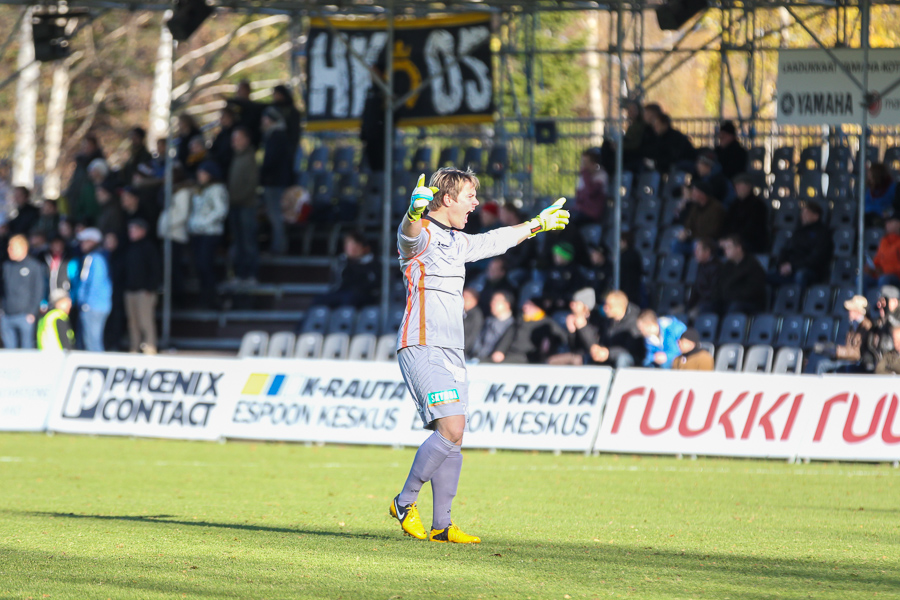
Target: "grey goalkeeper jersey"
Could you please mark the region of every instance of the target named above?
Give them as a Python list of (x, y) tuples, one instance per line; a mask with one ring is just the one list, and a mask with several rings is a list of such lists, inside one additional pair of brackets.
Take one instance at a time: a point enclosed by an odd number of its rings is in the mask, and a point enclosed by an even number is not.
[(400, 264), (407, 286), (405, 314), (398, 335), (397, 350), (412, 346), (433, 346), (464, 350), (463, 303), (463, 291), (465, 280), (465, 263), (502, 254), (517, 243), (522, 234), (507, 226), (483, 234), (471, 235), (447, 227), (425, 216), (422, 221), (423, 227), (418, 237), (412, 238), (403, 235), (402, 228), (398, 228), (398, 247)]

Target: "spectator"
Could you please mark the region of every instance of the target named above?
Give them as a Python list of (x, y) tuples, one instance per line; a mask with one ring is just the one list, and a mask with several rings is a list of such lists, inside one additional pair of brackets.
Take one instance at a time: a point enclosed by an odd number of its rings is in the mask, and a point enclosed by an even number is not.
[(22, 234), (12, 236), (8, 244), (9, 261), (3, 264), (3, 311), (0, 317), (0, 333), (4, 347), (8, 349), (21, 348), (30, 349), (35, 347), (35, 325), (44, 298), (45, 276), (41, 263), (29, 254), (28, 241)]
[(643, 306), (647, 303), (644, 286), (642, 281), (643, 273), (643, 264), (641, 255), (634, 247), (634, 235), (632, 231), (622, 231), (620, 238), (620, 255), (619, 259), (620, 283), (619, 288), (625, 296), (639, 306)]
[(508, 291), (515, 294), (515, 286), (508, 280), (506, 265), (505, 256), (498, 256), (493, 258), (489, 259), (484, 276), (484, 284), (481, 288), (479, 306), (484, 314), (491, 314), (495, 294), (500, 291)]
[(286, 130), (286, 124), (279, 110), (269, 106), (263, 113), (261, 122), (264, 142), (264, 154), (263, 161), (259, 174), (260, 183), (263, 187), (263, 195), (266, 213), (271, 227), (271, 243), (270, 252), (279, 255), (287, 253), (288, 246), (281, 204), (281, 200), (285, 191), (293, 182), (293, 153)]
[(183, 113), (178, 116), (177, 135), (174, 144), (176, 152), (175, 158), (182, 167), (192, 174), (188, 166), (189, 164), (188, 159), (191, 153), (190, 144), (191, 140), (199, 135), (202, 140), (202, 132), (193, 117), (187, 114)]
[(746, 170), (748, 165), (748, 152), (740, 143), (737, 138), (737, 133), (735, 125), (731, 120), (725, 120), (720, 123), (718, 133), (718, 144), (715, 148), (715, 153), (724, 175), (730, 180)]
[(157, 229), (160, 240), (171, 239), (171, 280), (173, 300), (174, 304), (184, 304), (185, 287), (183, 269), (187, 245), (189, 241), (187, 226), (193, 197), (195, 189), (191, 182), (185, 178), (184, 172), (180, 167), (173, 170), (173, 192), (170, 207), (162, 212), (159, 217)]
[(599, 334), (598, 327), (593, 318), (593, 311), (596, 305), (596, 294), (593, 288), (588, 287), (580, 290), (575, 293), (570, 304), (570, 313), (566, 318), (566, 327), (568, 334), (568, 352), (558, 354), (553, 356), (548, 360), (549, 364), (564, 365), (582, 365), (590, 361), (590, 349), (599, 342)]
[[(159, 138), (156, 142), (156, 151), (151, 162), (152, 175), (158, 179), (163, 179), (165, 176), (165, 168), (167, 145), (168, 140), (165, 138)], [(184, 167), (177, 162), (177, 158), (176, 157), (173, 162), (182, 168)]]
[(766, 203), (755, 193), (752, 178), (743, 172), (734, 178), (735, 199), (727, 208), (723, 230), (725, 234), (738, 234), (745, 243), (747, 252), (758, 254), (766, 253), (769, 247), (768, 214)]
[(867, 338), (865, 352), (875, 358), (869, 362), (877, 363), (884, 354), (894, 349), (892, 333), (893, 321), (900, 322), (900, 289), (892, 285), (886, 285), (881, 288), (879, 297), (876, 304), (876, 311), (878, 316), (875, 320)]
[(623, 147), (623, 161), (625, 170), (634, 171), (639, 171), (642, 164), (645, 137), (648, 126), (644, 119), (643, 110), (640, 103), (635, 100), (626, 100), (625, 109), (627, 125), (622, 143)]
[(893, 344), (893, 348), (882, 356), (875, 367), (874, 373), (884, 375), (895, 375), (900, 374), (900, 343), (900, 320), (891, 317), (890, 323), (891, 327), (890, 332)]
[(700, 337), (698, 331), (691, 327), (686, 329), (679, 339), (678, 344), (681, 355), (674, 360), (672, 364), (672, 370), (714, 371), (714, 358), (709, 352), (700, 346)]
[(13, 209), (12, 194), (13, 187), (11, 179), (11, 165), (9, 159), (3, 158), (0, 161), (0, 227), (6, 224)]
[(128, 267), (125, 256), (127, 245), (127, 228), (125, 233), (108, 232), (104, 234), (102, 247), (107, 260), (112, 292), (111, 308), (103, 330), (104, 348), (108, 350), (119, 350), (127, 327), (127, 320), (125, 298), (125, 286), (128, 275)]
[(129, 351), (133, 353), (140, 351), (146, 354), (156, 354), (157, 348), (155, 313), (158, 291), (162, 281), (160, 259), (156, 247), (147, 236), (148, 227), (146, 222), (140, 219), (133, 219), (128, 226), (129, 243), (125, 252), (126, 273), (124, 298), (129, 334)]
[(70, 283), (67, 270), (68, 257), (66, 255), (66, 244), (64, 239), (58, 236), (56, 236), (50, 240), (49, 249), (44, 258), (47, 266), (47, 273), (49, 277), (48, 296), (53, 294), (55, 291), (60, 290), (68, 294), (70, 290)]
[[(363, 154), (364, 162), (371, 171), (369, 186), (369, 193), (380, 197), (384, 180), (386, 135), (385, 126), (385, 107), (384, 92), (381, 87), (372, 81), (368, 89), (361, 118), (360, 139), (363, 144)], [(386, 68), (386, 53), (381, 52), (372, 67), (372, 76), (377, 77), (383, 80)]]
[(352, 231), (345, 234), (343, 240), (343, 253), (336, 263), (336, 271), (332, 288), (329, 292), (320, 296), (314, 303), (333, 307), (342, 306), (354, 306), (359, 307), (376, 302), (379, 289), (380, 274), (378, 264), (367, 240), (361, 232)]
[(689, 198), (683, 201), (684, 228), (678, 233), (678, 242), (673, 250), (686, 255), (692, 251), (694, 240), (700, 238), (720, 239), (725, 221), (725, 211), (710, 184), (700, 181), (691, 187)]
[(766, 304), (766, 275), (761, 265), (754, 255), (745, 253), (742, 240), (735, 233), (721, 240), (721, 246), (726, 259), (721, 269), (719, 278), (717, 295), (720, 301), (720, 309), (723, 314), (734, 312), (753, 314), (765, 310)]
[(104, 352), (104, 330), (107, 319), (112, 308), (112, 285), (107, 258), (101, 248), (103, 237), (98, 229), (90, 227), (78, 232), (77, 239), (84, 256), (77, 273), (78, 282), (73, 286), (75, 295), (74, 299), (79, 311), (80, 337), (80, 346), (91, 352)]
[(685, 171), (690, 171), (696, 159), (696, 150), (687, 136), (671, 126), (671, 120), (668, 115), (662, 114), (654, 119), (654, 130), (656, 138), (651, 156), (656, 170), (667, 175), (673, 167)]
[(549, 318), (540, 306), (541, 298), (534, 298), (525, 300), (522, 306), (522, 314), (513, 327), (513, 335), (504, 337), (508, 344), (499, 344), (494, 353), (500, 360), (494, 362), (502, 362), (508, 364), (545, 364), (549, 357), (556, 354), (565, 340), (565, 334), (556, 322)]
[(844, 372), (872, 372), (875, 365), (861, 362), (863, 356), (862, 349), (868, 342), (867, 338), (872, 328), (872, 323), (866, 315), (868, 303), (864, 296), (856, 295), (844, 303), (844, 308), (848, 311), (850, 322), (850, 327), (843, 345), (836, 346), (831, 343), (815, 343), (813, 353), (809, 357), (804, 372), (819, 374), (838, 370)]
[(227, 106), (234, 112), (236, 123), (247, 128), (250, 133), (253, 146), (258, 147), (261, 141), (260, 120), (263, 107), (259, 103), (255, 102), (251, 99), (251, 95), (252, 89), (249, 81), (243, 79), (238, 85), (234, 96), (227, 99)]
[(48, 241), (57, 235), (60, 218), (57, 205), (57, 201), (53, 199), (44, 199), (40, 208), (40, 215), (36, 223), (31, 230), (33, 232), (39, 232), (43, 234)]
[(191, 209), (188, 221), (188, 229), (193, 253), (194, 265), (200, 282), (201, 302), (206, 308), (218, 309), (216, 289), (215, 258), (224, 230), (224, 223), (227, 217), (229, 200), (227, 188), (221, 181), (221, 171), (214, 161), (206, 161), (199, 166), (197, 174), (198, 187), (194, 191), (191, 201)]
[(113, 233), (117, 235), (123, 235), (125, 228), (122, 207), (119, 190), (113, 182), (107, 182), (96, 189), (96, 197), (98, 205), (98, 214), (94, 225), (105, 235), (109, 233)]
[(189, 139), (188, 144), (188, 153), (183, 164), (184, 168), (192, 177), (196, 178), (196, 172), (199, 165), (207, 159), (208, 151), (205, 138), (200, 132)]
[(69, 315), (73, 302), (66, 291), (58, 289), (51, 292), (49, 299), (50, 305), (54, 307), (46, 313), (40, 320), (37, 326), (37, 348), (43, 350), (75, 350), (75, 338)]
[(470, 287), (466, 287), (463, 291), (464, 311), (463, 321), (465, 346), (464, 350), (466, 358), (470, 359), (474, 358), (474, 350), (480, 334), (484, 325), (484, 315), (478, 305), (479, 297), (477, 291)]
[(866, 192), (864, 206), (866, 222), (868, 226), (882, 223), (884, 218), (895, 212), (893, 205), (896, 192), (896, 185), (889, 169), (882, 163), (874, 163), (866, 170)]
[(805, 202), (801, 209), (801, 224), (782, 250), (777, 259), (775, 267), (768, 274), (768, 281), (776, 286), (785, 283), (795, 283), (804, 287), (822, 280), (827, 276), (832, 255), (832, 235), (827, 226), (821, 222), (822, 212), (821, 206), (814, 202)]
[(885, 222), (885, 233), (881, 240), (877, 251), (871, 263), (864, 265), (864, 283), (867, 289), (877, 286), (893, 285), (900, 286), (900, 214), (896, 214), (887, 218)]
[[(148, 223), (152, 223), (155, 225), (158, 215), (155, 204), (150, 200), (141, 194), (141, 189), (134, 186), (126, 186), (120, 190), (120, 202), (122, 209), (122, 218), (125, 224), (134, 219), (141, 219)], [(124, 239), (124, 229), (115, 232)], [(155, 228), (150, 230), (151, 237), (155, 237), (156, 233)]]
[(279, 84), (273, 88), (272, 95), (272, 106), (280, 112), (285, 123), (288, 142), (288, 146), (291, 150), (290, 159), (291, 164), (293, 165), (296, 151), (299, 146), (301, 134), (301, 114), (295, 105), (291, 91), (284, 84)]
[[(227, 106), (220, 112), (219, 123), (219, 130), (211, 145), (209, 152), (209, 157), (218, 164), (222, 172), (230, 177), (230, 168), (234, 156), (233, 141), (233, 133), (236, 127), (236, 119), (233, 110)], [(245, 129), (248, 139), (252, 139), (250, 136), (249, 131)]]
[(23, 186), (18, 186), (13, 189), (13, 200), (14, 206), (10, 221), (7, 223), (6, 228), (10, 236), (21, 235), (28, 235), (32, 229), (36, 226), (40, 218), (40, 212), (38, 208), (31, 204), (30, 199), (31, 193), (29, 189)]
[[(601, 223), (606, 206), (607, 194), (609, 183), (607, 173), (601, 165), (600, 149), (596, 148), (589, 148), (582, 153), (581, 158), (580, 172), (576, 187), (575, 201), (571, 216), (574, 224), (578, 225), (589, 222)], [(626, 148), (628, 146), (626, 132)]]
[(567, 308), (575, 292), (584, 287), (586, 283), (578, 265), (574, 263), (575, 251), (574, 247), (569, 242), (562, 242), (554, 245), (552, 249), (553, 255), (553, 266), (549, 269), (545, 285), (544, 298), (545, 307), (552, 311), (560, 310)]
[(257, 213), (258, 209), (257, 190), (259, 179), (259, 172), (249, 130), (243, 127), (237, 127), (232, 133), (232, 143), (234, 154), (231, 169), (228, 173), (228, 191), (230, 203), (229, 218), (232, 237), (231, 255), (235, 279), (242, 284), (255, 284), (258, 266)]
[(715, 242), (709, 238), (700, 238), (694, 242), (694, 257), (697, 263), (697, 274), (689, 295), (687, 306), (689, 315), (694, 318), (699, 314), (718, 311), (719, 303), (719, 282), (722, 265), (715, 253)]
[(84, 222), (92, 213), (93, 190), (84, 195), (84, 188), (90, 185), (88, 173), (89, 165), (98, 159), (103, 159), (103, 152), (96, 137), (90, 133), (82, 139), (79, 152), (75, 159), (75, 169), (64, 194), (67, 209), (63, 212), (76, 221)]
[[(535, 251), (537, 244), (526, 244), (522, 243), (512, 247), (503, 255), (510, 280), (517, 282), (523, 281), (535, 262)], [(525, 220), (519, 210), (511, 203), (500, 206), (499, 212), (499, 219), (501, 226), (515, 226)]]
[(642, 363), (645, 355), (645, 347), (643, 338), (637, 326), (637, 317), (640, 310), (634, 305), (629, 303), (628, 297), (621, 291), (615, 290), (607, 294), (603, 308), (607, 319), (601, 326), (598, 343), (590, 347), (590, 353), (593, 363), (620, 368), (630, 367)]
[(490, 314), (487, 318), (473, 349), (474, 358), (483, 362), (489, 361), (496, 363), (503, 361), (503, 353), (496, 350), (503, 343), (504, 348), (508, 343), (503, 339), (514, 334), (514, 319), (512, 309), (514, 298), (513, 292), (506, 290), (499, 290), (492, 295), (490, 305)]
[(640, 313), (637, 319), (637, 326), (645, 341), (645, 354), (643, 362), (643, 367), (655, 367), (670, 369), (674, 360), (681, 354), (678, 343), (687, 326), (676, 318), (667, 316), (658, 317), (654, 310), (646, 309)]
[(696, 179), (695, 184), (701, 182), (706, 183), (712, 191), (712, 195), (726, 206), (730, 206), (735, 197), (735, 190), (730, 180), (723, 174), (721, 165), (717, 162), (716, 156), (714, 152), (708, 150), (701, 152), (696, 162)]
[(122, 167), (120, 173), (122, 185), (129, 185), (133, 184), (133, 177), (137, 170), (139, 165), (152, 162), (153, 158), (146, 146), (146, 131), (141, 127), (137, 126), (132, 128), (129, 134), (129, 158)]
[[(606, 247), (601, 244), (599, 245), (587, 248), (589, 264), (584, 270), (586, 280), (593, 289), (595, 293), (595, 297), (604, 297), (609, 290), (611, 284), (613, 272)], [(620, 279), (625, 279), (624, 274), (620, 274)]]
[(87, 165), (86, 176), (78, 188), (78, 197), (67, 197), (71, 210), (70, 214), (74, 221), (91, 225), (95, 225), (99, 212), (99, 207), (95, 190), (105, 183), (109, 175), (109, 166), (103, 158), (96, 158)]

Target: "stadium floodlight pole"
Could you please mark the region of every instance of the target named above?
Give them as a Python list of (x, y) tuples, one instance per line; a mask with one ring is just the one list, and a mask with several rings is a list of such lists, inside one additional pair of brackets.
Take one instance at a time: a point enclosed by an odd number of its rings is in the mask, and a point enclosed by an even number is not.
[[(618, 104), (618, 115), (616, 121), (616, 165), (614, 197), (614, 226), (612, 246), (613, 262), (613, 289), (620, 290), (621, 272), (620, 259), (621, 255), (622, 203), (622, 182), (624, 167), (624, 152), (623, 145), (624, 119), (623, 108), (620, 95), (620, 100)], [(623, 49), (624, 37), (623, 19), (624, 15), (624, 3), (620, 2), (618, 6), (616, 31), (617, 29), (617, 53), (619, 70), (620, 90), (627, 89), (627, 73), (624, 67), (624, 53)]]
[(392, 228), (391, 217), (392, 213), (393, 133), (394, 124), (393, 119), (393, 69), (394, 21), (393, 0), (388, 0), (385, 5), (387, 36), (385, 58), (385, 71), (384, 75), (386, 86), (383, 90), (385, 97), (384, 125), (385, 129), (384, 162), (384, 171), (382, 195), (382, 247), (381, 256), (382, 260), (381, 271), (382, 276), (381, 287), (381, 310), (382, 330), (387, 330), (389, 320), (391, 252)]
[(857, 277), (856, 288), (859, 295), (863, 295), (863, 275), (865, 246), (864, 241), (864, 228), (866, 181), (866, 163), (868, 143), (868, 117), (870, 104), (873, 99), (868, 90), (869, 80), (869, 38), (870, 16), (870, 0), (860, 0), (859, 5), (861, 21), (860, 44), (863, 56), (862, 65), (862, 116), (858, 155), (858, 191), (857, 258)]
[[(160, 346), (167, 348), (170, 344), (172, 312), (172, 274), (173, 270), (172, 259), (173, 250), (171, 235), (166, 235), (163, 240), (163, 296), (161, 333)], [(174, 84), (174, 77), (170, 77), (169, 86), (169, 126), (167, 130), (165, 163), (164, 170), (164, 213), (171, 216), (173, 188), (173, 176), (174, 146), (173, 105), (172, 92)], [(172, 38), (171, 56), (175, 56), (178, 42)]]

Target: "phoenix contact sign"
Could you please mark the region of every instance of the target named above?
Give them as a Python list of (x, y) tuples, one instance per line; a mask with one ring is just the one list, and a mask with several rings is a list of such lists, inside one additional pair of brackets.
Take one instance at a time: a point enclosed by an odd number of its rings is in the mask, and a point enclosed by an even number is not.
[[(848, 70), (858, 82), (863, 80), (864, 66), (862, 51), (857, 49), (839, 49), (832, 51), (840, 64), (835, 63), (824, 50), (784, 50), (779, 52), (779, 67), (777, 83), (777, 120), (780, 125), (835, 125), (861, 122), (863, 107), (863, 94), (846, 74)], [(869, 51), (868, 74), (869, 91), (876, 92), (886, 89), (900, 77), (900, 49), (877, 49)], [(900, 92), (895, 90), (885, 97), (877, 96), (868, 107), (870, 125), (894, 125), (900, 121)]]

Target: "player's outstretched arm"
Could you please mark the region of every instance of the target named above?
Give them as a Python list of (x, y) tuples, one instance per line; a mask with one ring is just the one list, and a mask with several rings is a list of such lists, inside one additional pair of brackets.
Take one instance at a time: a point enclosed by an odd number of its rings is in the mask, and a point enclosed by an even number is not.
[(564, 229), (569, 221), (570, 213), (562, 208), (566, 201), (566, 198), (560, 198), (543, 210), (535, 217), (515, 227), (521, 235), (519, 242), (532, 237), (542, 232)]
[(425, 187), (425, 176), (423, 172), (418, 179), (416, 187), (413, 191), (411, 196), (410, 205), (406, 215), (403, 220), (401, 227), (403, 235), (412, 238), (418, 237), (421, 231), (422, 226), (421, 219), (428, 205), (432, 200), (438, 189), (433, 187)]

